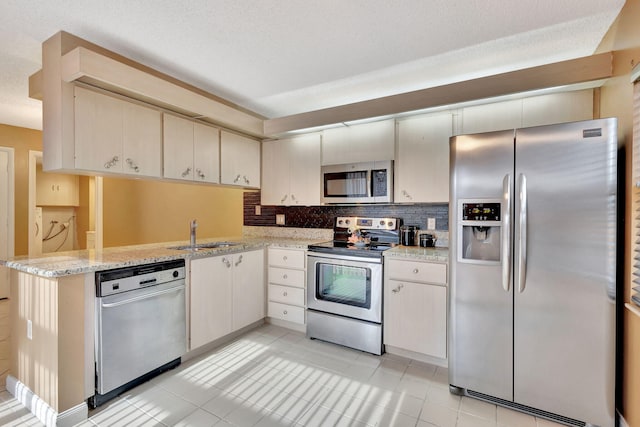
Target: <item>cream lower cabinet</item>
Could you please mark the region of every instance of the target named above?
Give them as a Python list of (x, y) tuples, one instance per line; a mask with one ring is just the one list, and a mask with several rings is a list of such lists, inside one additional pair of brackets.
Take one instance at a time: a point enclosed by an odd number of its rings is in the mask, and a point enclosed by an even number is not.
[(443, 359), (447, 358), (447, 297), (446, 264), (432, 263), (419, 261), (395, 259), (387, 259), (385, 269), (384, 300), (384, 344), (386, 345), (435, 358)]
[(253, 251), (195, 259), (190, 261), (190, 349), (194, 349), (211, 342), (245, 326), (264, 318), (265, 307), (264, 273), (264, 249)]
[(273, 319), (283, 320), (300, 326), (305, 324), (306, 259), (305, 251), (300, 249), (273, 248), (268, 248), (268, 316)]
[(77, 86), (74, 89), (75, 102), (74, 107), (74, 122), (75, 142), (74, 149), (76, 169), (101, 173), (123, 174), (144, 177), (161, 177), (162, 159), (162, 117), (160, 111)]

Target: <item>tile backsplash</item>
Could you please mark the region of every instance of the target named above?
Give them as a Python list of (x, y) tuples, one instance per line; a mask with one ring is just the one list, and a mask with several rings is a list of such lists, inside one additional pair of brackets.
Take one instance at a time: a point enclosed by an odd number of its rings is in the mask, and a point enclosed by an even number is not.
[(260, 205), (260, 192), (244, 192), (244, 226), (276, 226), (276, 215), (281, 214), (285, 216), (285, 227), (331, 229), (336, 216), (360, 216), (401, 218), (406, 225), (418, 225), (422, 231), (427, 229), (427, 218), (436, 218), (436, 231), (448, 232), (448, 204), (409, 204), (361, 205), (337, 206), (333, 205), (317, 206), (260, 206), (260, 215), (256, 215), (256, 206)]

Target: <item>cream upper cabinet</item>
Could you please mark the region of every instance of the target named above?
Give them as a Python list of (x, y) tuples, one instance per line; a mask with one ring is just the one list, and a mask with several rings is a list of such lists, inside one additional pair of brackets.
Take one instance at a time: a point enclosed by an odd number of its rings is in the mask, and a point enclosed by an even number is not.
[(445, 359), (447, 355), (447, 293), (446, 264), (442, 264), (395, 259), (386, 260), (385, 274), (384, 341), (385, 345), (422, 354), (439, 359)]
[(456, 134), (469, 134), (494, 131), (518, 128), (522, 126), (522, 99), (491, 103), (463, 108), (461, 114), (461, 127)]
[(448, 202), (449, 198), (449, 139), (452, 134), (452, 115), (448, 113), (418, 116), (398, 121), (398, 133), (397, 156), (395, 164), (394, 202), (399, 203), (419, 203)]
[(391, 119), (382, 121), (350, 126), (346, 126), (324, 130), (322, 137), (322, 165), (327, 165), (373, 161), (394, 160), (395, 134), (395, 121)]
[(77, 86), (74, 90), (75, 169), (104, 173), (113, 173), (149, 177), (161, 177), (161, 169), (162, 119), (159, 111)]
[(526, 98), (523, 99), (523, 121), (522, 126), (526, 127), (558, 123), (593, 119), (593, 90), (589, 89), (577, 91), (550, 94)]
[(220, 160), (219, 151), (219, 129), (168, 114), (164, 114), (163, 126), (164, 132), (164, 178), (211, 183), (219, 183)]
[(288, 139), (266, 142), (262, 144), (262, 174), (261, 205), (320, 205), (320, 137), (317, 133)]
[(246, 137), (222, 130), (221, 133), (221, 183), (251, 188), (260, 188), (260, 163), (261, 149), (260, 142)]
[(41, 165), (36, 165), (36, 206), (79, 206), (79, 177), (75, 175), (60, 174), (43, 172)]

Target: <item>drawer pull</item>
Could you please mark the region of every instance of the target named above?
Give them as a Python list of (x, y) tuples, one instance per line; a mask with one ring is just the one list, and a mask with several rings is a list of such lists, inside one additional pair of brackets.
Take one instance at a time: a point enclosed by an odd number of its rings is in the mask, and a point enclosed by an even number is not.
[(286, 297), (288, 295), (286, 291), (284, 293), (283, 291), (283, 296)]
[(399, 284), (395, 289), (392, 289), (393, 294), (394, 293), (396, 293), (400, 292), (400, 290), (404, 287), (403, 284)]
[(288, 278), (287, 274), (284, 274), (283, 276), (283, 280), (284, 278), (285, 280)]
[(287, 312), (287, 310), (283, 310), (283, 314), (285, 315), (289, 314)]
[(414, 274), (418, 274), (419, 272), (418, 268), (415, 268), (413, 271)]
[(288, 260), (286, 259), (288, 259), (286, 255), (284, 257), (283, 255), (283, 260), (286, 261)]

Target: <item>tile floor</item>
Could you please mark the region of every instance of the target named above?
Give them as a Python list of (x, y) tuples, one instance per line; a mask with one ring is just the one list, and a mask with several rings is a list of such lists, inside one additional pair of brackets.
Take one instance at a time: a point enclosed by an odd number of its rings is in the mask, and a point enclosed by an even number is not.
[[(304, 335), (271, 325), (265, 325), (205, 355), (190, 361), (126, 393), (119, 398), (90, 413), (90, 418), (79, 427), (109, 426), (328, 426), (509, 427), (549, 427), (557, 424), (469, 398), (449, 394), (446, 369), (387, 354), (379, 357), (327, 343), (306, 339)], [(37, 426), (42, 425), (15, 401), (6, 391), (0, 394), (0, 425), (23, 426)]]

